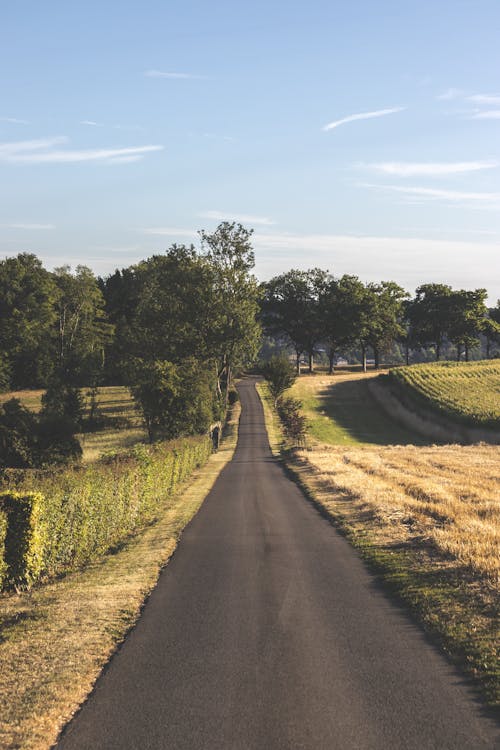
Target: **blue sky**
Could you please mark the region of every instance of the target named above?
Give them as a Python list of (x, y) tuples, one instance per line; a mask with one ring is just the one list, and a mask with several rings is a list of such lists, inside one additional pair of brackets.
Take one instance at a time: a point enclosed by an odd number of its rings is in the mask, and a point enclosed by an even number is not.
[(256, 273), (262, 280), (290, 268), (323, 267), (338, 275), (351, 272), (366, 280), (394, 279), (411, 291), (421, 282), (442, 281), (461, 288), (487, 287), (492, 304), (500, 295), (500, 4), (494, 0), (303, 2), (203, 2), (196, 0), (161, 2), (38, 2), (18, 0), (1, 8), (0, 44), (0, 258), (26, 250), (36, 252), (48, 266), (83, 263), (103, 275), (168, 247), (173, 242), (196, 242), (196, 229), (213, 229), (222, 219), (239, 220), (255, 229)]

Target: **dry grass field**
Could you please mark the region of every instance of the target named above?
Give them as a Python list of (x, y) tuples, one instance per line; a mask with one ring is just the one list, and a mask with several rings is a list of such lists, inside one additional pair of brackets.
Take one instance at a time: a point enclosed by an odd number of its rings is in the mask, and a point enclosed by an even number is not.
[[(484, 694), (492, 706), (500, 707), (500, 446), (480, 444), (472, 445), (435, 445), (393, 421), (372, 398), (366, 382), (377, 374), (344, 373), (329, 376), (321, 373), (301, 377), (289, 392), (301, 401), (309, 423), (307, 449), (287, 451), (283, 454), (289, 469), (311, 498), (347, 536), (447, 651), (469, 674), (478, 679)], [(270, 423), (269, 402), (266, 406), (266, 418)], [(265, 385), (259, 389), (265, 399)]]
[[(97, 399), (99, 415), (102, 419), (103, 425), (101, 429), (91, 432), (87, 432), (77, 435), (83, 450), (83, 461), (87, 463), (98, 459), (103, 453), (129, 447), (135, 443), (146, 440), (147, 436), (143, 421), (137, 409), (129, 389), (123, 386), (99, 387)], [(13, 391), (0, 394), (0, 404), (11, 398), (18, 398), (26, 408), (38, 412), (41, 407), (41, 400), (44, 390), (25, 390), (23, 391)], [(84, 400), (86, 414), (89, 409), (89, 394), (87, 389), (81, 389)]]

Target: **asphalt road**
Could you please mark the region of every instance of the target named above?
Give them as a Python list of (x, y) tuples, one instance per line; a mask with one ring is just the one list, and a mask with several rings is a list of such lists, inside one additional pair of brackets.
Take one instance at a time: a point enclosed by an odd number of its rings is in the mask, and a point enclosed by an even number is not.
[(60, 750), (182, 750), (270, 750), (303, 748), (309, 750), (475, 750), (500, 747), (498, 728), (485, 715), (461, 677), (429, 643), (408, 617), (386, 598), (348, 543), (312, 507), (271, 456), (259, 400), (251, 377), (239, 387), (243, 407), (237, 451), (183, 536), (177, 552), (163, 573), (139, 621), (100, 679), (83, 709), (68, 726), (58, 746)]

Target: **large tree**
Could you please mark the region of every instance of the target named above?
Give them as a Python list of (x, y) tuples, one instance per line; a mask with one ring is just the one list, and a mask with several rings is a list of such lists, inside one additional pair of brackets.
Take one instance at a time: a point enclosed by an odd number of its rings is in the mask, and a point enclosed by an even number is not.
[(326, 345), (329, 362), (329, 373), (333, 372), (334, 362), (336, 355), (353, 345), (361, 336), (363, 331), (363, 308), (366, 290), (364, 285), (356, 276), (344, 275), (340, 279), (328, 278), (320, 293), (319, 300), (319, 313), (322, 331), (322, 339)]
[(4, 379), (10, 378), (10, 385), (15, 388), (33, 387), (45, 385), (53, 370), (56, 341), (55, 328), (57, 317), (55, 306), (58, 295), (58, 290), (52, 275), (44, 269), (41, 262), (34, 254), (22, 253), (17, 256), (0, 261), (0, 351), (2, 352)]
[(111, 342), (113, 334), (113, 326), (108, 322), (105, 310), (105, 301), (97, 280), (90, 268), (82, 265), (78, 266), (73, 274), (70, 267), (66, 265), (54, 270), (53, 274), (59, 293), (56, 301), (58, 346), (58, 371), (63, 380), (76, 385), (97, 384), (103, 368), (105, 347)]
[(360, 340), (363, 351), (363, 365), (366, 370), (366, 361), (365, 357), (367, 344), (373, 349), (375, 368), (378, 369), (380, 365), (380, 356), (389, 350), (394, 342), (404, 334), (404, 329), (402, 324), (404, 300), (408, 297), (408, 293), (396, 283), (388, 281), (383, 281), (377, 284), (373, 283), (367, 284), (362, 305), (363, 309)]
[(256, 277), (251, 273), (255, 262), (251, 239), (254, 230), (248, 230), (238, 223), (222, 222), (213, 233), (200, 232), (203, 259), (207, 262), (212, 283), (210, 301), (207, 310), (209, 314), (207, 325), (209, 355), (216, 360), (218, 378), (224, 389), (227, 401), (232, 376), (234, 369), (254, 360), (257, 354), (260, 341), (261, 329), (257, 319), (260, 292)]
[(486, 300), (487, 296), (487, 289), (478, 289), (474, 290), (461, 290), (453, 292), (450, 298), (451, 319), (448, 334), (449, 340), (457, 346), (457, 360), (460, 360), (462, 351), (464, 351), (466, 361), (469, 361), (470, 349), (479, 345), (479, 334), (483, 329), (487, 314)]
[(422, 347), (435, 346), (435, 359), (440, 360), (441, 350), (452, 325), (452, 289), (449, 285), (431, 283), (421, 285), (417, 288), (415, 297), (412, 301), (407, 312), (409, 323), (411, 327), (415, 343)]
[(295, 351), (297, 372), (300, 373), (300, 358), (303, 353), (307, 353), (309, 360), (309, 370), (312, 371), (315, 348), (322, 338), (323, 328), (319, 299), (332, 279), (327, 272), (316, 268), (307, 271), (293, 270), (275, 277), (265, 284), (262, 315), (265, 328), (271, 334), (283, 336)]

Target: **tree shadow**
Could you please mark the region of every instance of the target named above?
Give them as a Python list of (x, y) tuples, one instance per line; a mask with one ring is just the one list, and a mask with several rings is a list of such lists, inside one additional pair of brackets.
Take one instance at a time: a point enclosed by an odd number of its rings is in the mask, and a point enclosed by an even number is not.
[(346, 380), (330, 384), (318, 392), (318, 399), (320, 403), (320, 411), (334, 421), (354, 439), (364, 443), (383, 445), (430, 445), (435, 444), (436, 440), (430, 440), (400, 424), (388, 415), (371, 394), (366, 380)]

